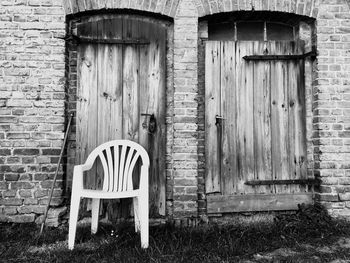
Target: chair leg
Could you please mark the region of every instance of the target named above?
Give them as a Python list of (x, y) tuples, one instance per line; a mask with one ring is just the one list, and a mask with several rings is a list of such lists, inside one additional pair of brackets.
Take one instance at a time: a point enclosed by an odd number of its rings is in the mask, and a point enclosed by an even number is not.
[(149, 213), (148, 202), (148, 198), (144, 197), (143, 197), (139, 199), (139, 212), (140, 216), (141, 240), (141, 247), (145, 249), (146, 248), (148, 248), (149, 244)]
[(91, 228), (91, 232), (92, 234), (96, 234), (98, 229), (99, 213), (100, 203), (100, 199), (98, 198), (93, 198), (92, 201), (92, 215)]
[(74, 247), (76, 233), (76, 229), (80, 204), (80, 195), (79, 195), (76, 193), (72, 193), (71, 204), (70, 208), (69, 227), (68, 243), (68, 247), (71, 251)]
[(133, 200), (134, 217), (135, 225), (135, 232), (140, 232), (140, 221), (139, 204), (138, 197), (134, 197)]

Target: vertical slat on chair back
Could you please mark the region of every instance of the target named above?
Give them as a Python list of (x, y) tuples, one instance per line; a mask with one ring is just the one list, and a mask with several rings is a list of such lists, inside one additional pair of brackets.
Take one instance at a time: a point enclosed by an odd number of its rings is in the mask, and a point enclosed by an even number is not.
[(98, 157), (100, 158), (104, 173), (103, 190), (108, 192), (119, 191), (125, 191), (133, 189), (132, 174), (135, 167), (137, 161), (140, 155), (135, 148), (125, 145), (121, 146), (117, 145), (108, 147), (99, 152)]
[(118, 189), (119, 180), (118, 179), (119, 167), (120, 156), (119, 151), (119, 145), (114, 147), (114, 165), (115, 163), (114, 170), (114, 178), (113, 185), (112, 189), (115, 191), (119, 190)]
[(124, 145), (121, 150), (119, 166), (119, 171), (118, 175), (115, 175), (115, 178), (118, 178), (118, 189), (117, 187), (116, 191), (123, 191), (123, 187), (122, 189), (123, 184), (123, 180), (124, 166), (126, 157), (127, 147)]
[(100, 158), (104, 173), (103, 190), (109, 192), (133, 190), (133, 181), (132, 179), (133, 171), (138, 160), (141, 157), (143, 165), (149, 166), (149, 160), (148, 156), (146, 152), (142, 147), (137, 144), (133, 142), (120, 140), (115, 140), (101, 145), (94, 150), (89, 156), (86, 162), (91, 165), (97, 157)]

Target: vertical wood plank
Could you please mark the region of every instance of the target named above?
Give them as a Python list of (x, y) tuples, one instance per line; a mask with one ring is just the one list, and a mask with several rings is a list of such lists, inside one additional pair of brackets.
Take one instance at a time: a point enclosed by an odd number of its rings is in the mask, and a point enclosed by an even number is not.
[[(271, 179), (271, 141), (270, 124), (271, 126), (270, 117), (270, 61), (259, 61), (254, 64), (254, 100), (253, 104), (254, 110), (254, 133), (255, 175), (254, 180), (267, 180)], [(257, 42), (254, 49), (254, 54), (263, 54), (266, 44), (263, 42)], [(257, 193), (270, 193), (271, 191), (270, 186), (260, 186), (255, 189)]]
[[(139, 82), (140, 94), (143, 94), (143, 98), (140, 102), (140, 112), (141, 116), (140, 117), (139, 138), (139, 142), (146, 150), (148, 153), (149, 144), (148, 140), (149, 134), (148, 132), (149, 116), (145, 115), (142, 116), (142, 114), (153, 114), (153, 108), (151, 108), (150, 103), (151, 96), (149, 92), (150, 86), (149, 80), (150, 76), (149, 66), (150, 62), (150, 49), (149, 45), (145, 45), (140, 47), (140, 69)], [(143, 28), (140, 32), (141, 37), (145, 38), (149, 35), (150, 29), (150, 24), (145, 24)]]
[[(278, 60), (271, 63), (271, 127), (272, 145), (273, 175), (273, 179), (277, 180), (280, 179), (285, 179), (285, 176), (289, 174), (288, 163), (288, 146), (288, 125), (288, 109), (287, 105), (288, 97), (288, 93), (286, 89), (287, 76), (286, 63)], [(271, 49), (274, 54), (282, 54), (284, 46), (282, 42), (272, 42)], [(287, 190), (287, 186), (277, 185), (279, 186), (275, 186), (276, 194)]]
[[(90, 86), (93, 80), (93, 74), (91, 64), (94, 54), (94, 49), (92, 45), (80, 45), (78, 48), (78, 74), (77, 97), (77, 139), (76, 164), (84, 163), (89, 153), (88, 142), (88, 122), (86, 116), (88, 113), (90, 97)], [(84, 184), (85, 188), (87, 184), (85, 179)]]
[[(279, 121), (280, 123), (279, 114), (278, 100), (279, 80), (279, 74), (281, 74), (277, 71), (278, 67), (276, 65), (276, 61), (271, 61), (270, 66), (271, 64), (271, 123), (271, 137), (274, 138), (271, 142), (271, 146), (272, 166), (272, 180), (278, 179), (278, 175), (279, 175), (281, 171), (280, 166), (280, 150), (278, 146), (279, 142), (278, 139), (280, 136)], [(276, 46), (270, 42), (269, 50), (270, 54), (276, 54)], [(276, 186), (273, 186), (272, 192), (276, 193)]]
[[(98, 76), (98, 69), (97, 52), (97, 48), (98, 47), (94, 46), (94, 53), (91, 60), (92, 75), (92, 79), (89, 84), (90, 94), (88, 110), (87, 116), (88, 128), (88, 138), (87, 136), (88, 144), (88, 154), (90, 154), (94, 148), (98, 145), (97, 134), (98, 128), (96, 124), (98, 120), (98, 102), (97, 98), (98, 94), (98, 82), (97, 84)], [(89, 172), (87, 178), (90, 178), (90, 182), (88, 188), (96, 189), (96, 185), (97, 179), (96, 174), (96, 163)], [(86, 161), (87, 155), (85, 159)]]
[[(95, 124), (98, 128), (95, 136), (97, 141), (96, 146), (108, 141), (109, 134), (108, 133), (110, 122), (110, 120), (106, 118), (110, 112), (110, 105), (108, 102), (107, 90), (106, 84), (108, 76), (106, 76), (106, 66), (108, 62), (108, 45), (102, 44), (96, 45), (97, 51), (96, 57), (97, 63), (98, 72), (97, 79), (97, 94), (96, 98), (97, 104), (97, 119)], [(102, 185), (104, 178), (104, 171), (102, 165), (98, 159), (96, 170), (96, 176), (95, 181), (97, 189), (102, 189)]]
[(206, 83), (205, 92), (205, 126), (206, 134), (205, 132), (206, 140), (205, 146), (206, 164), (206, 193), (213, 193), (220, 192), (220, 158), (218, 150), (219, 145), (218, 136), (218, 130), (216, 124), (216, 115), (221, 115), (220, 108), (220, 78), (220, 41), (211, 41), (206, 43), (205, 64), (206, 65), (205, 72), (205, 85)]
[[(296, 176), (301, 179), (307, 178), (307, 143), (306, 136), (307, 132), (306, 127), (306, 102), (305, 79), (305, 62), (306, 61), (302, 60), (297, 63), (295, 72), (296, 86), (293, 90), (296, 90), (295, 104), (294, 109), (296, 117), (295, 120), (295, 148), (299, 151), (295, 151), (296, 171)], [(297, 52), (305, 52), (304, 42), (297, 42)], [(302, 192), (307, 190), (305, 186), (299, 186), (299, 191)]]
[(153, 145), (152, 150), (150, 149), (154, 156), (151, 162), (150, 168), (152, 172), (152, 183), (150, 186), (150, 191), (155, 197), (156, 213), (165, 216), (166, 177), (165, 170), (166, 138), (165, 115), (165, 100), (166, 98), (165, 89), (166, 49), (166, 37), (167, 33), (164, 28), (156, 27), (150, 33), (150, 38), (155, 40), (151, 41), (149, 57), (150, 61), (149, 68), (150, 79), (149, 80), (150, 105), (153, 105), (153, 109), (157, 123), (156, 131), (153, 137), (149, 137), (149, 146)]
[[(296, 110), (297, 99), (298, 89), (297, 85), (298, 85), (298, 64), (300, 64), (296, 61), (287, 61), (288, 69), (288, 76), (289, 76), (287, 85), (289, 114), (288, 116), (289, 120), (289, 124), (288, 137), (290, 154), (289, 157), (289, 179), (299, 179), (300, 174), (297, 170), (297, 166), (296, 164), (297, 160), (297, 156), (299, 152), (299, 146), (296, 140), (297, 129), (297, 125), (296, 120), (298, 114)], [(292, 193), (299, 192), (299, 185), (290, 185), (290, 192)], [(291, 51), (293, 55), (295, 53), (294, 44)]]
[[(138, 142), (139, 128), (139, 86), (138, 88), (139, 80), (139, 59), (140, 59), (138, 46), (134, 45), (125, 45), (123, 52), (123, 138), (132, 140)], [(126, 32), (125, 30), (126, 35), (130, 35), (130, 27), (127, 27)]]
[[(289, 169), (289, 161), (291, 153), (290, 148), (291, 142), (289, 139), (289, 133), (290, 129), (289, 124), (289, 109), (288, 105), (289, 97), (289, 93), (288, 88), (291, 76), (289, 74), (289, 67), (291, 63), (290, 61), (282, 61), (281, 64), (282, 68), (283, 86), (283, 102), (282, 109), (283, 123), (281, 123), (281, 136), (280, 141), (281, 141), (282, 165), (282, 172), (280, 177), (282, 180), (286, 180), (290, 178)], [(280, 53), (285, 54), (292, 54), (293, 52), (292, 47), (289, 42), (280, 42), (281, 47), (280, 48)], [(289, 193), (290, 191), (291, 185), (282, 185), (280, 191), (280, 192), (285, 193)]]
[(244, 181), (244, 174), (243, 170), (245, 153), (244, 150), (244, 144), (241, 142), (244, 142), (244, 128), (241, 123), (242, 117), (245, 113), (244, 106), (244, 99), (243, 92), (245, 89), (245, 84), (241, 77), (244, 73), (244, 69), (242, 67), (242, 63), (241, 58), (245, 53), (245, 46), (239, 42), (235, 42), (236, 47), (235, 51), (236, 51), (235, 57), (236, 87), (237, 87), (236, 92), (237, 115), (236, 126), (236, 139), (237, 151), (236, 149), (237, 166), (238, 172), (235, 179), (235, 186), (234, 184), (235, 192), (238, 194), (244, 193), (244, 189), (245, 187), (243, 183)]
[(238, 88), (235, 81), (236, 77), (235, 56), (235, 49), (236, 47), (235, 42), (229, 41), (221, 43), (221, 48), (221, 110), (224, 120), (221, 121), (222, 125), (222, 141), (220, 142), (221, 148), (221, 182), (222, 194), (230, 195), (235, 193), (234, 189), (235, 181), (234, 181), (237, 176), (238, 171), (237, 167), (236, 148), (236, 123), (237, 119), (236, 106), (236, 89)]
[[(134, 45), (124, 45), (123, 48), (123, 86), (122, 90), (123, 94), (123, 112), (122, 116), (123, 128), (122, 135), (123, 139), (127, 139), (138, 142), (139, 138), (139, 113), (140, 115), (139, 106), (139, 58), (140, 60), (139, 50), (138, 46)], [(131, 202), (128, 200), (123, 200), (118, 208), (119, 217), (126, 217), (130, 215)]]
[[(97, 73), (98, 69), (96, 55), (97, 53), (96, 46), (92, 45), (88, 45), (88, 54), (86, 54), (84, 62), (90, 69), (89, 72), (90, 76), (87, 77), (89, 82), (87, 84), (84, 88), (88, 90), (89, 96), (86, 102), (87, 103), (86, 112), (81, 112), (82, 118), (86, 123), (85, 128), (86, 126), (86, 137), (82, 140), (87, 140), (86, 145), (85, 151), (85, 155), (81, 161), (81, 163), (84, 163), (87, 157), (91, 152), (97, 145), (97, 135), (96, 137), (98, 127), (96, 126), (97, 118), (97, 89)], [(96, 165), (94, 165), (91, 170), (87, 173), (86, 180), (86, 187), (94, 190), (96, 186), (95, 182), (96, 174)]]
[(236, 67), (238, 84), (237, 85), (237, 107), (238, 105), (237, 114), (237, 157), (239, 172), (237, 188), (237, 192), (242, 193), (253, 193), (254, 191), (253, 187), (248, 187), (244, 184), (246, 180), (254, 180), (254, 146), (253, 129), (254, 131), (253, 122), (253, 61), (244, 61), (243, 56), (252, 54), (253, 50), (253, 42), (243, 41), (241, 42), (237, 42), (236, 55)]
[[(246, 86), (245, 97), (245, 112), (246, 112), (245, 116), (242, 116), (242, 124), (243, 122), (243, 117), (245, 120), (245, 139), (244, 143), (245, 147), (245, 169), (246, 169), (244, 182), (248, 180), (253, 180), (255, 171), (254, 152), (254, 123), (253, 100), (254, 96), (253, 83), (254, 77), (253, 73), (253, 69), (254, 63), (246, 63), (245, 66), (246, 67), (245, 72), (245, 82)], [(247, 42), (246, 54), (253, 54), (254, 45), (258, 42), (251, 42), (248, 44)], [(251, 187), (247, 187), (244, 193), (254, 193), (255, 191), (254, 186), (252, 190)]]

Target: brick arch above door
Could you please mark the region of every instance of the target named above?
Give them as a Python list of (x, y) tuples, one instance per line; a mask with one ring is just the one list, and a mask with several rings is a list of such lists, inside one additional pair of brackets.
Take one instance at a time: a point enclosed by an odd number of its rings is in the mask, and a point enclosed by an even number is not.
[(301, 15), (316, 18), (318, 13), (318, 7), (317, 0), (194, 0), (196, 6), (198, 10), (199, 17), (202, 17), (208, 15), (225, 12), (240, 11), (273, 11), (289, 13)]
[(111, 0), (62, 0), (66, 15), (70, 15), (88, 11), (93, 11), (113, 9), (129, 9), (149, 12), (156, 13), (170, 17), (174, 18), (179, 4), (180, 0), (171, 0), (173, 1), (165, 0), (117, 0), (119, 1)]

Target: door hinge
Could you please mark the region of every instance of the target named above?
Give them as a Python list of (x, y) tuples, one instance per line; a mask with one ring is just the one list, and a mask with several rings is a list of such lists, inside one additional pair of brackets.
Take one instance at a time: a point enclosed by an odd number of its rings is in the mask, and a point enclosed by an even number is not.
[(246, 181), (245, 184), (248, 185), (254, 186), (263, 185), (288, 185), (292, 184), (311, 185), (317, 185), (321, 182), (317, 179), (291, 179), (289, 180), (254, 180)]
[(304, 54), (292, 55), (247, 55), (243, 57), (243, 59), (248, 60), (271, 60), (293, 60), (304, 59), (308, 57), (311, 57), (312, 59), (316, 58), (317, 54), (317, 52), (315, 51), (311, 51)]

